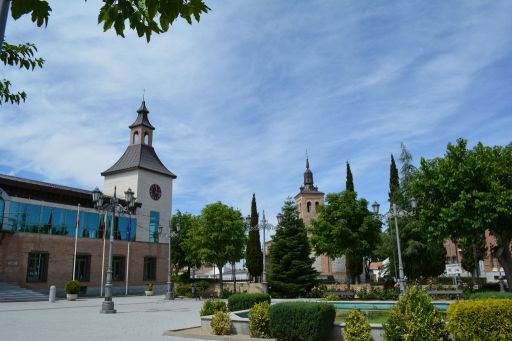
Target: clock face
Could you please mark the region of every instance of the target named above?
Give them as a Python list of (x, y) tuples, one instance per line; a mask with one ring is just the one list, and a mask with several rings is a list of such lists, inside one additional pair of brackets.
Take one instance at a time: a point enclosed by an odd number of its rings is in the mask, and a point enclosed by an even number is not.
[(161, 196), (161, 190), (160, 186), (156, 184), (152, 184), (150, 187), (149, 192), (152, 199), (156, 201), (157, 200), (159, 200)]

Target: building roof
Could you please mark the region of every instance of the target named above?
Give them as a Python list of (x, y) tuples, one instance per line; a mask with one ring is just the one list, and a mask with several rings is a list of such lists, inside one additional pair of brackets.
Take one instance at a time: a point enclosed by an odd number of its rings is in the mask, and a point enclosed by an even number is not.
[(0, 174), (0, 186), (7, 194), (11, 196), (43, 201), (47, 201), (65, 204), (75, 205), (79, 203), (84, 207), (93, 207), (92, 198), (92, 192), (87, 190), (54, 184), (45, 182), (7, 175)]
[[(9, 196), (56, 203), (68, 205), (75, 205), (79, 204), (83, 207), (94, 208), (94, 204), (92, 200), (92, 191), (50, 183), (29, 179), (8, 175), (0, 174), (0, 188), (6, 192)], [(122, 198), (118, 198), (119, 202), (126, 204), (125, 200)], [(136, 203), (136, 207), (141, 207), (141, 203)]]
[(134, 123), (128, 127), (131, 129), (138, 126), (142, 125), (147, 127), (153, 130), (155, 130), (154, 125), (153, 127), (149, 121), (147, 114), (149, 113), (148, 109), (146, 108), (145, 101), (144, 102), (143, 100), (141, 105), (137, 111), (138, 115)]
[(136, 169), (143, 169), (168, 176), (175, 179), (176, 175), (169, 171), (163, 164), (158, 157), (153, 147), (143, 144), (129, 145), (126, 150), (119, 160), (111, 167), (100, 174), (103, 176), (114, 174)]
[(299, 192), (295, 197), (296, 198), (302, 194), (313, 194), (324, 195), (324, 193), (319, 191), (317, 186), (314, 186), (313, 175), (312, 170), (311, 172), (309, 164), (309, 160), (307, 157), (306, 164), (306, 170), (304, 173), (304, 185), (300, 187), (300, 191)]

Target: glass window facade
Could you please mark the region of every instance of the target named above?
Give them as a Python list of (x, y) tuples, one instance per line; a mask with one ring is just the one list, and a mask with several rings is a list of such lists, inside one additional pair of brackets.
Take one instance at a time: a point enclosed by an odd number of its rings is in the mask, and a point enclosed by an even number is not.
[(27, 273), (26, 282), (46, 282), (47, 280), (48, 266), (49, 254), (44, 252), (31, 252), (28, 256)]
[[(4, 212), (7, 217), (7, 226), (3, 226), (4, 229), (17, 232), (26, 232), (61, 235), (75, 237), (75, 232), (77, 209), (66, 209), (42, 205), (16, 202), (12, 201), (9, 207), (9, 212)], [(105, 215), (94, 212), (80, 211), (79, 221), (78, 236), (88, 238), (102, 238), (103, 224)], [(116, 215), (114, 233), (115, 231), (114, 239), (127, 240), (127, 227), (131, 226), (130, 240), (135, 240), (136, 236), (136, 218), (131, 218), (123, 216), (117, 217)], [(111, 220), (111, 216), (107, 214), (107, 224), (106, 237), (109, 238)], [(0, 210), (3, 207), (0, 201)]]
[(160, 213), (155, 211), (151, 211), (150, 213), (149, 232), (149, 241), (152, 242), (157, 243), (159, 238), (158, 234), (159, 220)]
[(4, 199), (0, 197), (0, 230), (4, 229), (3, 228), (3, 222), (4, 212), (5, 204)]

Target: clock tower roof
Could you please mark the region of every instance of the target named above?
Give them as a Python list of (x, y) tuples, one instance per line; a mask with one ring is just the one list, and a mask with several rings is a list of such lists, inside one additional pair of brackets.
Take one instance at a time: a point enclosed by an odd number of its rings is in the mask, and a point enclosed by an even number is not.
[(137, 111), (138, 115), (134, 123), (129, 127), (131, 131), (130, 136), (130, 143), (122, 156), (115, 164), (105, 171), (100, 174), (106, 176), (113, 174), (120, 173), (136, 169), (143, 169), (164, 175), (175, 179), (176, 175), (171, 172), (166, 168), (157, 155), (152, 145), (153, 133), (155, 129), (148, 120), (147, 115), (149, 112), (143, 99), (141, 106)]
[(167, 169), (159, 159), (153, 147), (143, 144), (129, 145), (126, 150), (119, 160), (112, 166), (100, 174), (103, 176), (124, 172), (136, 169), (143, 169), (147, 170), (171, 177), (171, 178), (175, 179), (177, 176)]

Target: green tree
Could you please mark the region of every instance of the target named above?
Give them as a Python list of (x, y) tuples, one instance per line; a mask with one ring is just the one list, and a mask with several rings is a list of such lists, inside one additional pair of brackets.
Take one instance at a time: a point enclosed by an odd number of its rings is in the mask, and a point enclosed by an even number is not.
[[(445, 257), (446, 253), (443, 242), (435, 240), (430, 240), (424, 232), (426, 228), (424, 224), (418, 220), (417, 215), (399, 218), (400, 236), (404, 272), (408, 278), (412, 279), (423, 277), (437, 276), (443, 273), (445, 266)], [(400, 181), (397, 186), (395, 192), (398, 208), (407, 211), (413, 211), (410, 202), (413, 196), (411, 192), (412, 186), (412, 182), (418, 170), (412, 164), (413, 157), (402, 142), (401, 147), (400, 161), (401, 165), (400, 174)], [(396, 235), (392, 234), (393, 247), (395, 252), (391, 251), (390, 254), (394, 256), (396, 251)]]
[(402, 203), (400, 192), (399, 174), (398, 171), (395, 161), (394, 157), (391, 153), (390, 175), (389, 188), (389, 201), (391, 204), (394, 203), (398, 205)]
[[(178, 210), (171, 220), (171, 230), (173, 234), (171, 238), (171, 248), (172, 252), (171, 257), (171, 263), (173, 268), (179, 269), (185, 267), (187, 267), (188, 276), (190, 276), (190, 268), (193, 266), (200, 266), (201, 264), (200, 258), (194, 253), (189, 251), (189, 243), (187, 242), (191, 237), (191, 232), (194, 224), (197, 219), (198, 218), (189, 213), (183, 213)], [(179, 233), (177, 228), (179, 224)]]
[(314, 259), (310, 257), (311, 249), (308, 241), (307, 232), (303, 222), (298, 215), (297, 207), (289, 197), (285, 202), (279, 216), (280, 221), (278, 225), (269, 250), (270, 256), (269, 282), (271, 292), (281, 297), (295, 297), (303, 295), (311, 290), (316, 283), (317, 272), (312, 266)]
[(364, 199), (357, 199), (357, 193), (349, 191), (344, 191), (339, 193), (331, 193), (326, 196), (326, 203), (320, 207), (318, 219), (312, 221), (311, 234), (311, 241), (317, 255), (326, 253), (331, 258), (340, 257), (344, 255), (348, 257), (347, 266), (347, 283), (351, 283), (355, 276), (359, 275), (362, 271), (363, 257), (370, 256), (376, 248), (380, 240), (380, 236), (381, 222), (377, 219), (373, 213), (368, 210), (368, 202)]
[[(192, 25), (194, 18), (198, 23), (201, 15), (207, 13), (210, 9), (203, 0), (104, 0), (98, 16), (98, 24), (103, 24), (104, 32), (113, 29), (117, 35), (123, 37), (127, 29), (135, 31), (139, 37), (144, 37), (149, 42), (152, 34), (158, 34), (166, 32), (179, 17)], [(35, 66), (42, 67), (44, 61), (40, 58), (34, 58), (34, 52), (37, 51), (35, 45), (29, 43), (17, 45), (12, 45), (4, 42), (4, 26), (0, 30), (0, 54), (5, 65), (13, 65), (33, 70)], [(11, 0), (10, 6), (12, 18), (16, 20), (25, 15), (30, 15), (31, 19), (38, 27), (47, 26), (52, 8), (47, 0)], [(3, 78), (0, 82), (0, 104), (8, 102), (19, 104), (21, 101), (25, 101), (27, 94), (23, 91), (14, 92), (10, 89), (11, 84), (9, 80)], [(0, 11), (9, 9), (5, 7), (0, 9)]]
[(460, 241), (460, 245), (462, 248), (462, 257), (461, 264), (464, 269), (472, 274), (473, 285), (480, 285), (480, 279), (479, 281), (480, 274), (479, 261), (485, 258), (487, 251), (486, 241), (485, 238), (485, 233), (480, 235), (462, 237)]
[(223, 289), (223, 268), (226, 263), (230, 263), (238, 261), (243, 258), (246, 240), (244, 223), (242, 217), (241, 212), (220, 202), (207, 205), (202, 211), (200, 217), (196, 223), (192, 225), (188, 245), (192, 252), (200, 258), (202, 262), (213, 264), (219, 269), (220, 288), (222, 292)]
[(246, 265), (249, 272), (252, 277), (256, 280), (262, 274), (263, 268), (263, 257), (260, 240), (260, 235), (258, 227), (258, 223), (259, 219), (257, 210), (255, 194), (253, 194), (251, 205), (251, 217), (249, 231), (249, 237), (247, 245), (245, 259), (246, 257)]
[(432, 239), (436, 239), (441, 241), (449, 238), (455, 240), (476, 235), (481, 235), (488, 229), (496, 238), (497, 243), (492, 250), (504, 269), (509, 287), (512, 287), (512, 256), (511, 252), (512, 230), (512, 179), (510, 172), (512, 161), (512, 145), (488, 147), (479, 142), (473, 149), (468, 149), (466, 140), (459, 138), (455, 144), (448, 144), (445, 156), (430, 160), (422, 159), (420, 169), (413, 183), (414, 192), (418, 199), (420, 220), (427, 226), (426, 231)]
[(346, 191), (349, 191), (354, 192), (354, 186), (352, 173), (351, 171), (349, 162), (347, 160), (346, 167)]
[[(41, 58), (34, 57), (37, 51), (37, 47), (33, 44), (27, 43), (26, 44), (12, 45), (6, 42), (3, 42), (3, 47), (0, 52), (0, 60), (4, 65), (8, 65), (29, 70), (33, 70), (37, 67), (42, 68), (45, 61)], [(23, 91), (13, 92), (10, 87), (11, 85), (10, 81), (6, 79), (0, 79), (0, 104), (9, 102), (18, 104), (22, 101), (25, 101), (27, 94)]]

